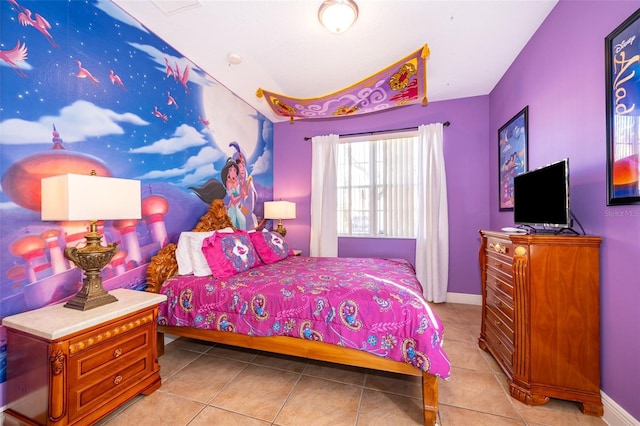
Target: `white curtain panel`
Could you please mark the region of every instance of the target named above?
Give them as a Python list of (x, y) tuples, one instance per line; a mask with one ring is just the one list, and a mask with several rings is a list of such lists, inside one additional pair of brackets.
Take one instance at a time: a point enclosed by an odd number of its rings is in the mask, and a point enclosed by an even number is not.
[(324, 136), (316, 136), (312, 138), (312, 165), (311, 200), (311, 221), (310, 256), (317, 257), (337, 257), (338, 252), (337, 213), (337, 186), (336, 157), (339, 135), (332, 134)]
[(418, 157), (419, 161), (418, 174), (419, 195), (418, 200), (418, 219), (416, 243), (416, 274), (424, 289), (424, 295), (427, 301), (439, 303), (446, 301), (448, 281), (449, 243), (448, 218), (448, 208), (446, 184), (446, 176), (443, 149), (443, 127), (441, 123), (418, 126)]

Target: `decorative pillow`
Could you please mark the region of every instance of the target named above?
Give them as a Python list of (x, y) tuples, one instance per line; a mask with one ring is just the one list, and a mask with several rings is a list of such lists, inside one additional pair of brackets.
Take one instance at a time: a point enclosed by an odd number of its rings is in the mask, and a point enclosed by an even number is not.
[(281, 235), (274, 231), (263, 230), (263, 232), (250, 233), (250, 237), (255, 249), (263, 262), (266, 264), (274, 263), (294, 254), (293, 252)]
[(178, 275), (187, 275), (192, 274), (196, 276), (208, 276), (212, 274), (208, 264), (202, 252), (202, 243), (204, 239), (213, 236), (214, 232), (227, 233), (233, 233), (233, 228), (225, 228), (217, 231), (201, 232), (181, 232), (176, 249), (176, 258), (178, 265)]
[(217, 233), (208, 238), (204, 239), (202, 246), (202, 251), (211, 270), (213, 276), (219, 278), (227, 278), (236, 274), (252, 268), (260, 264), (260, 260), (255, 250), (248, 233), (244, 231), (239, 230), (232, 233)]

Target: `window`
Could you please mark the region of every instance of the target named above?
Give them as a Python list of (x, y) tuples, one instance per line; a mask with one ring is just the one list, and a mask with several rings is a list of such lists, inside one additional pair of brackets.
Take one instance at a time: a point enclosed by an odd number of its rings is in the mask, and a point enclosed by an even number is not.
[(338, 236), (388, 237), (415, 238), (417, 219), (417, 162), (418, 142), (417, 131), (352, 138), (341, 138), (337, 153), (338, 219)]

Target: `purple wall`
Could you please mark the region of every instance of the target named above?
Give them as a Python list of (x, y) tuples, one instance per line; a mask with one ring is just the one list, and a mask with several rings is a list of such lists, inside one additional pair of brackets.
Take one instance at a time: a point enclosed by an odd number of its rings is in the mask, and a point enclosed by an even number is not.
[[(480, 294), (480, 282), (477, 256), (479, 241), (477, 230), (489, 226), (489, 179), (487, 139), (488, 135), (489, 109), (488, 96), (431, 103), (427, 106), (415, 105), (360, 117), (290, 123), (286, 122), (274, 124), (274, 197), (294, 201), (297, 205), (297, 218), (284, 223), (288, 230), (287, 240), (292, 247), (302, 249), (304, 254), (309, 254), (311, 141), (305, 141), (303, 137), (334, 133), (341, 134), (410, 127), (429, 123), (450, 121), (452, 125), (444, 129), (444, 150), (449, 200), (450, 247), (449, 292), (473, 294)], [(381, 254), (415, 260), (415, 245), (412, 240), (340, 238), (339, 255), (358, 257)]]
[[(604, 38), (638, 7), (635, 1), (577, 1), (561, 0), (489, 96), (430, 103), (427, 107), (414, 106), (367, 116), (316, 122), (276, 123), (274, 133), (274, 196), (297, 202), (297, 220), (287, 221), (288, 241), (308, 254), (309, 241), (311, 144), (303, 137), (333, 133), (348, 133), (399, 128), (440, 121), (451, 121), (451, 127), (445, 129), (445, 158), (448, 178), (450, 229), (450, 271), (449, 292), (481, 294), (477, 262), (478, 228), (497, 228), (512, 225), (512, 212), (498, 212), (497, 171), (497, 130), (525, 105), (529, 105), (529, 166), (536, 167), (570, 156), (572, 209), (589, 234), (602, 236), (601, 267), (602, 390), (636, 419), (640, 419), (640, 406), (635, 385), (640, 379), (637, 357), (640, 350), (640, 283), (637, 274), (637, 265), (640, 260), (640, 206), (606, 207), (606, 168)], [(415, 257), (411, 243), (346, 239), (340, 242), (340, 254), (356, 256), (384, 251), (384, 245), (397, 248), (399, 257)]]
[[(638, 8), (638, 1), (575, 1), (561, 0), (494, 89), (490, 95), (490, 135), (497, 134), (498, 128), (525, 105), (529, 105), (529, 167), (534, 168), (565, 157), (570, 157), (571, 208), (589, 234), (602, 236), (601, 257), (601, 318), (602, 390), (635, 418), (640, 420), (640, 405), (637, 393), (637, 384), (640, 380), (640, 369), (637, 362), (640, 351), (640, 283), (638, 276), (638, 263), (640, 259), (640, 205), (606, 207), (606, 140), (604, 38)], [(490, 222), (493, 229), (512, 225), (512, 214), (498, 212), (497, 174), (490, 172)], [(497, 170), (497, 145), (490, 140), (490, 171)]]

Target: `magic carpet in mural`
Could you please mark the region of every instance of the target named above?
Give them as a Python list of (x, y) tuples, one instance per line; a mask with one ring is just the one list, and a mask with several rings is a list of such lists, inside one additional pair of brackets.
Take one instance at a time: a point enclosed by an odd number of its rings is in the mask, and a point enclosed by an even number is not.
[(291, 97), (268, 91), (261, 88), (255, 94), (260, 98), (264, 97), (268, 104), (277, 115), (290, 118), (292, 123), (294, 119), (304, 119), (333, 118), (363, 114), (416, 103), (427, 104), (427, 83), (426, 60), (430, 52), (427, 44), (418, 50), (371, 76), (342, 90), (321, 97), (304, 99)]

